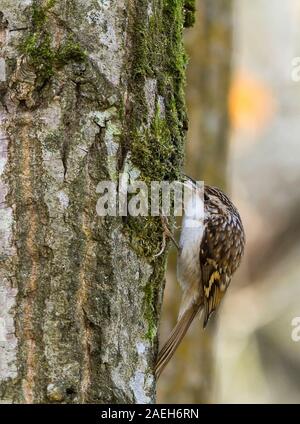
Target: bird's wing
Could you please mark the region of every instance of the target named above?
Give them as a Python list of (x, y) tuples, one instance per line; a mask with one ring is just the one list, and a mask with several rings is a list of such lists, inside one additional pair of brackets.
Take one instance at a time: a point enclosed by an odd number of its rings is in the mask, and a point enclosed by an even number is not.
[(224, 260), (226, 260), (226, 235), (219, 231), (216, 235), (215, 226), (209, 221), (205, 227), (205, 229), (200, 248), (201, 283), (203, 288), (204, 310), (204, 319), (203, 326), (206, 327), (209, 318), (219, 305), (223, 297), (230, 282), (230, 278), (226, 272), (227, 267), (221, 265), (225, 265)]

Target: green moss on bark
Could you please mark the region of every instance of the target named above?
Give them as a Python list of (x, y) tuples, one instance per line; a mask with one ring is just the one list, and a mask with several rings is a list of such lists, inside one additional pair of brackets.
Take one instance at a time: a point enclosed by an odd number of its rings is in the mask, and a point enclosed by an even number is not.
[(62, 66), (66, 65), (71, 62), (75, 62), (80, 63), (85, 61), (87, 57), (86, 53), (82, 48), (80, 44), (76, 42), (71, 38), (69, 38), (65, 43), (61, 45), (59, 49), (55, 58), (56, 65), (58, 66)]
[[(171, 181), (180, 178), (184, 154), (184, 140), (187, 123), (184, 92), (185, 84), (186, 58), (183, 45), (184, 0), (160, 0), (155, 3), (152, 15), (148, 15), (147, 2), (143, 2), (144, 6), (137, 5), (135, 12), (135, 18), (132, 38), (135, 43), (135, 49), (130, 78), (131, 91), (134, 105), (130, 118), (127, 135), (125, 142), (129, 144), (133, 163), (141, 172), (141, 176), (148, 184), (152, 180), (160, 181), (165, 180)], [(150, 126), (148, 122), (149, 117), (145, 92), (145, 84), (148, 78), (156, 81), (156, 93), (154, 93), (155, 111)], [(145, 226), (144, 231), (132, 235), (139, 238), (148, 240), (148, 231), (154, 235), (157, 230), (157, 218), (149, 218), (150, 224)], [(145, 242), (144, 251), (144, 256), (148, 258), (149, 252), (153, 252), (152, 240), (150, 249)], [(158, 239), (156, 244), (157, 249), (162, 239)], [(163, 102), (163, 110), (161, 110), (159, 99)]]
[[(172, 142), (172, 136), (171, 131), (167, 123), (166, 119), (161, 117), (160, 114), (158, 107), (150, 127), (145, 129), (144, 131), (137, 131), (132, 142), (132, 158), (134, 163), (138, 164), (139, 170), (141, 170), (146, 181), (150, 183), (151, 180), (160, 181), (161, 177), (167, 175), (174, 165), (176, 151), (176, 147)], [(151, 163), (151, 169), (149, 169), (149, 163)]]
[(31, 27), (29, 33), (23, 42), (20, 47), (21, 52), (28, 57), (30, 65), (33, 65), (39, 78), (41, 83), (43, 83), (54, 75), (55, 70), (71, 62), (81, 62), (85, 61), (87, 56), (85, 51), (79, 43), (75, 41), (71, 35), (67, 35), (66, 40), (59, 46), (54, 46), (54, 42), (52, 34), (47, 29), (49, 13), (56, 3), (56, 0), (48, 0), (44, 6), (37, 5), (35, 2), (32, 7)]
[(40, 76), (43, 80), (51, 77), (54, 74), (53, 67), (55, 57), (55, 53), (51, 47), (51, 39), (50, 35), (46, 33), (42, 35), (38, 32), (34, 32), (27, 37), (21, 47), (22, 53), (26, 55), (30, 59), (30, 63), (34, 66)]
[[(185, 0), (158, 0), (153, 2), (152, 9), (149, 14), (148, 1), (136, 2), (134, 21), (132, 25), (132, 38), (135, 47), (133, 60), (129, 75), (131, 99), (134, 105), (127, 120), (128, 124), (126, 137), (124, 141), (124, 150), (129, 149), (131, 153), (131, 159), (133, 163), (141, 172), (141, 177), (150, 186), (150, 181), (172, 181), (180, 178), (184, 155), (184, 140), (187, 127), (187, 121), (185, 103), (185, 87), (186, 57), (183, 45), (183, 30), (186, 17)], [(149, 324), (146, 338), (152, 341), (156, 334), (157, 310), (157, 299), (164, 273), (165, 255), (157, 258), (153, 255), (161, 250), (163, 231), (160, 218), (150, 216), (138, 218), (129, 217), (125, 226), (132, 245), (138, 255), (144, 257), (149, 263), (153, 264), (154, 272), (151, 279), (145, 290), (145, 318)], [(149, 100), (144, 90), (149, 81), (153, 82), (153, 95), (154, 112), (149, 123)]]
[(152, 341), (156, 335), (157, 329), (156, 321), (154, 317), (155, 317), (155, 289), (153, 286), (153, 282), (149, 282), (146, 286), (144, 290), (144, 308), (145, 312), (144, 314), (148, 325), (148, 329), (145, 335), (145, 338), (150, 341)]
[(196, 9), (195, 0), (185, 0), (184, 8), (185, 10), (185, 15), (184, 26), (187, 27), (191, 27), (194, 25), (195, 21), (195, 13)]

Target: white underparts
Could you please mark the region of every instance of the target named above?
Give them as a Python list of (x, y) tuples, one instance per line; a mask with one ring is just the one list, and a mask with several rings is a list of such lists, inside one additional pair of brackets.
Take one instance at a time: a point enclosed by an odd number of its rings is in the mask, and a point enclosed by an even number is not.
[(199, 253), (200, 255), (200, 245), (202, 240), (204, 229), (204, 203), (202, 193), (200, 190), (199, 192), (195, 192), (185, 205), (185, 212), (182, 224), (182, 228), (179, 245), (180, 249), (177, 265), (177, 276), (183, 291), (183, 296), (179, 315), (179, 319), (185, 311), (194, 303), (198, 300), (201, 295), (200, 286), (201, 274)]

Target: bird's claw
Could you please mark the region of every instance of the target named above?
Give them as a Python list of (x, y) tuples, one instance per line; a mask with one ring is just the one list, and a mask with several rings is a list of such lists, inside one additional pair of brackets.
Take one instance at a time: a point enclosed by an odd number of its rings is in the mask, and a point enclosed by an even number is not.
[(169, 228), (168, 221), (167, 217), (160, 215), (163, 229), (163, 236), (162, 247), (159, 253), (154, 255), (154, 257), (157, 257), (161, 256), (164, 252), (166, 247), (167, 238), (171, 239), (177, 248), (178, 250), (179, 248), (179, 247), (177, 243), (173, 234)]

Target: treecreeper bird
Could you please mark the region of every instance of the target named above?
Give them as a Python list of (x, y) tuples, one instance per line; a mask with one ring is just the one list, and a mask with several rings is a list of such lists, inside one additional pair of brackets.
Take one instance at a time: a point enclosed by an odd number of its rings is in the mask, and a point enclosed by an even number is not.
[[(196, 315), (202, 310), (204, 315), (203, 324), (204, 329), (211, 315), (218, 307), (230, 283), (233, 274), (240, 264), (244, 250), (245, 236), (241, 219), (238, 211), (226, 194), (217, 188), (206, 185), (201, 189), (194, 180), (188, 178), (184, 184), (190, 185), (196, 194), (185, 205), (185, 209), (178, 249), (177, 270), (177, 277), (183, 291), (182, 299), (177, 323), (165, 344), (159, 352), (155, 369), (156, 378), (158, 378), (179, 345)], [(166, 226), (167, 235), (173, 238)]]

